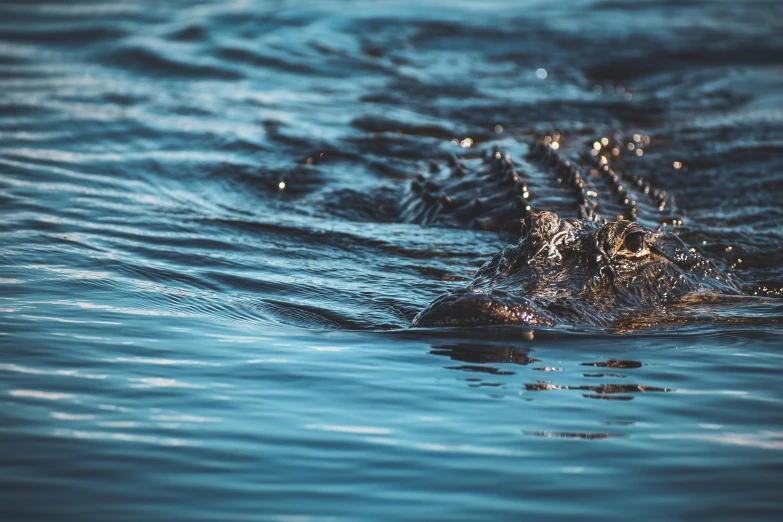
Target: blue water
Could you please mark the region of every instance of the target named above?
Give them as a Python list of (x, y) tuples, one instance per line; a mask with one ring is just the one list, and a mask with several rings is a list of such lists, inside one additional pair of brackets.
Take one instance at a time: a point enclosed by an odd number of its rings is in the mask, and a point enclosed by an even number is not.
[[(783, 234), (783, 6), (773, 2), (351, 2), (5, 3), (0, 6), (0, 503), (4, 520), (318, 521), (323, 520), (779, 520), (783, 514), (783, 350), (781, 346)], [(674, 194), (683, 223), (676, 230), (688, 243), (737, 275), (747, 296), (671, 309), (669, 322), (632, 330), (487, 328), (409, 329), (410, 319), (437, 295), (458, 286), (510, 239), (499, 233), (407, 223), (394, 212), (415, 174), (447, 159), (497, 145), (514, 153), (533, 135), (555, 131), (589, 142), (607, 132), (638, 133), (651, 141), (627, 167)]]

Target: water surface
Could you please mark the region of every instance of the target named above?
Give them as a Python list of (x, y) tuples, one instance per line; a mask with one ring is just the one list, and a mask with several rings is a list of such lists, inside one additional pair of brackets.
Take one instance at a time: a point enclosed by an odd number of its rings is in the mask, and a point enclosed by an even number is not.
[[(0, 506), (14, 520), (504, 520), (533, 519), (778, 520), (782, 514), (783, 427), (781, 267), (783, 263), (783, 6), (775, 2), (590, 2), (352, 2), (4, 3), (0, 8), (0, 467)], [(557, 131), (579, 143), (612, 133), (642, 136), (643, 155), (630, 155), (625, 166), (676, 196), (679, 235), (742, 279), (746, 297), (671, 310), (672, 321), (639, 330), (482, 328), (417, 330), (406, 328), (416, 312), (442, 292), (460, 285), (511, 238), (500, 233), (408, 223), (397, 209), (417, 172), (497, 146), (520, 158), (532, 137)]]

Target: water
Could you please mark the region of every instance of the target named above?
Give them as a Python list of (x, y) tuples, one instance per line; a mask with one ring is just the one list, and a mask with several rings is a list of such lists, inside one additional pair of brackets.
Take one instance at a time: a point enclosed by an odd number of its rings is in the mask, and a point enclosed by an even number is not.
[[(783, 7), (777, 2), (577, 2), (382, 2), (22, 3), (0, 5), (0, 402), (0, 505), (10, 520), (478, 520), (530, 519), (778, 520), (783, 512), (780, 496), (783, 461), (781, 302), (783, 159)], [(514, 152), (531, 135), (555, 130), (584, 141), (608, 132), (639, 133), (652, 141), (627, 167), (676, 195), (683, 239), (737, 274), (749, 297), (676, 311), (677, 321), (632, 332), (591, 329), (407, 329), (410, 319), (437, 295), (460, 284), (510, 238), (489, 232), (400, 221), (396, 207), (415, 173), (453, 153), (468, 154), (496, 145)]]

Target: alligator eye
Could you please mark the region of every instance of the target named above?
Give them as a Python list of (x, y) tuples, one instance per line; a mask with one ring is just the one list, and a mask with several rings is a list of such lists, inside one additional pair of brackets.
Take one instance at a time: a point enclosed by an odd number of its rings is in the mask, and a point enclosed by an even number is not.
[(645, 240), (644, 238), (645, 234), (641, 232), (635, 232), (627, 235), (624, 241), (623, 246), (624, 248), (632, 253), (637, 254), (643, 251), (645, 247)]

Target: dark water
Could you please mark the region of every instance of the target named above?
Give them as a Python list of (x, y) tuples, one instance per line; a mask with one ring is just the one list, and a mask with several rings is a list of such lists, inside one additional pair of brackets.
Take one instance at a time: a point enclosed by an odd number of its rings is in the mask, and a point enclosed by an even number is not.
[[(783, 252), (783, 6), (780, 2), (239, 2), (0, 4), (0, 504), (6, 520), (533, 520), (779, 520), (783, 513), (783, 360), (780, 293)], [(415, 174), (447, 159), (497, 145), (517, 155), (530, 135), (557, 131), (587, 142), (612, 131), (641, 136), (645, 154), (629, 158), (627, 168), (675, 194), (683, 239), (739, 276), (749, 297), (677, 312), (677, 321), (637, 331), (547, 330), (495, 329), (411, 330), (406, 325), (432, 298), (466, 279), (509, 238), (493, 232), (405, 223), (396, 208)]]

